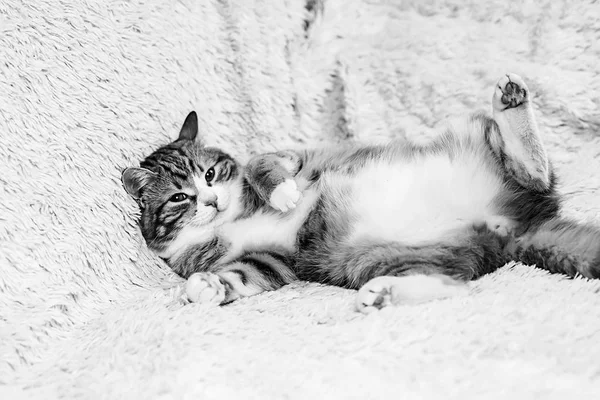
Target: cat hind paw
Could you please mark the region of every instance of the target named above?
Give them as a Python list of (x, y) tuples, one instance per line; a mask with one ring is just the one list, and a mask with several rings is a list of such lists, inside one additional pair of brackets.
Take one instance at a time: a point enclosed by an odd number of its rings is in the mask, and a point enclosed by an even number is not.
[(394, 305), (407, 304), (417, 304), (433, 300), (467, 294), (469, 289), (467, 284), (444, 275), (410, 275), (397, 277), (391, 276), (381, 276), (372, 279), (359, 289), (356, 300), (356, 307), (358, 311), (367, 314), (382, 308)]
[(498, 111), (500, 111), (512, 108), (516, 108), (529, 100), (530, 94), (526, 84), (522, 78), (518, 75), (513, 73), (508, 73), (498, 80), (494, 94), (493, 107)]

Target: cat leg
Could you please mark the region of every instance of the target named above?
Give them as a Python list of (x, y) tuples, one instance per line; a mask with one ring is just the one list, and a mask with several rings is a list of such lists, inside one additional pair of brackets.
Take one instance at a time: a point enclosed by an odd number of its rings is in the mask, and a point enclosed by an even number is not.
[(226, 304), (243, 297), (247, 297), (261, 293), (266, 290), (258, 285), (245, 283), (239, 273), (235, 271), (228, 271), (218, 274), (203, 272), (193, 274), (187, 280), (185, 289), (187, 297), (190, 302), (211, 305), (221, 305)]
[(434, 300), (463, 295), (467, 294), (469, 290), (468, 286), (465, 282), (454, 279), (444, 275), (422, 275), (397, 276), (381, 276), (372, 279), (359, 289), (356, 299), (356, 307), (358, 311), (365, 313), (369, 313), (387, 306), (416, 304)]
[(494, 152), (503, 163), (507, 171), (523, 186), (539, 191), (546, 191), (550, 185), (550, 168), (545, 148), (541, 140), (531, 101), (531, 93), (522, 78), (515, 74), (507, 74), (500, 79), (496, 86), (492, 101), (494, 119), (498, 127), (499, 132), (495, 129), (490, 129), (488, 141)]
[(350, 243), (312, 240), (300, 252), (296, 267), (300, 279), (325, 283), (359, 290), (356, 303), (358, 310), (368, 312), (377, 308), (404, 303), (416, 303), (461, 294), (469, 290), (467, 282), (494, 271), (510, 260), (503, 250), (507, 239), (483, 225), (458, 234), (451, 241), (417, 246), (408, 246), (398, 242), (376, 242), (364, 239)]
[(258, 285), (254, 282), (246, 282), (240, 272), (235, 270), (221, 272), (218, 274), (203, 272), (193, 274), (187, 280), (185, 289), (188, 300), (193, 303), (198, 303), (212, 305), (224, 305), (243, 297), (247, 297), (262, 293), (267, 290), (273, 290), (272, 286), (267, 287)]
[(233, 262), (215, 266), (210, 269), (211, 272), (202, 272), (191, 274), (186, 284), (186, 293), (190, 302), (220, 305), (229, 303), (240, 298), (252, 296), (267, 291), (275, 290), (297, 279), (293, 272), (287, 265), (289, 261), (284, 256), (270, 252), (247, 253)]
[(251, 160), (245, 168), (245, 175), (248, 182), (254, 189), (261, 198), (273, 208), (282, 212), (286, 212), (295, 207), (301, 196), (296, 183), (294, 177), (300, 169), (302, 165), (302, 161), (300, 155), (292, 151), (278, 151), (280, 152), (262, 154), (255, 157)]
[[(466, 243), (461, 247), (437, 245), (416, 248), (403, 246), (397, 243), (392, 247), (388, 246), (382, 253), (380, 246), (375, 246), (368, 253), (362, 252), (362, 260), (357, 261), (365, 264), (361, 271), (352, 271), (351, 275), (359, 272), (362, 279), (367, 276), (371, 278), (359, 288), (356, 299), (356, 307), (359, 312), (367, 313), (389, 306), (417, 304), (437, 299), (441, 299), (466, 294), (469, 289), (467, 281), (479, 275), (476, 271), (483, 260), (477, 258), (476, 251), (472, 251), (476, 243)], [(369, 274), (364, 273), (370, 270)]]
[[(358, 261), (367, 264), (367, 268), (363, 268), (363, 272), (348, 271), (350, 278), (369, 279), (359, 290), (356, 301), (356, 306), (359, 311), (366, 313), (391, 305), (413, 304), (465, 294), (469, 291), (467, 281), (475, 279), (494, 271), (508, 262), (510, 258), (503, 252), (507, 238), (483, 225), (472, 230), (459, 242), (451, 244), (436, 244), (418, 247), (407, 247), (397, 243), (383, 251), (374, 247), (375, 252), (363, 253), (363, 260)], [(364, 271), (371, 271), (367, 275)]]

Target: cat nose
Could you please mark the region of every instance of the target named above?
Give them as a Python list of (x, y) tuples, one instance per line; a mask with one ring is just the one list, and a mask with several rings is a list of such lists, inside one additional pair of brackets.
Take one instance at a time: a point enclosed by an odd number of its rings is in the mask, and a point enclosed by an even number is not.
[(216, 208), (217, 208), (217, 203), (216, 199), (214, 200), (205, 201), (204, 203), (206, 206), (210, 206)]
[(217, 201), (218, 199), (215, 193), (201, 193), (200, 192), (199, 197), (200, 202), (206, 206), (213, 206), (211, 207), (217, 208)]

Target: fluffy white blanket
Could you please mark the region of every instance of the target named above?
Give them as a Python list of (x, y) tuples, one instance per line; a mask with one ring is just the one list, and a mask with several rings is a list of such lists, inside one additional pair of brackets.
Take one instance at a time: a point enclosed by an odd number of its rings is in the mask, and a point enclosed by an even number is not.
[(135, 206), (120, 185), (120, 170), (175, 136), (188, 110), (198, 110), (203, 138), (239, 155), (299, 143), (427, 135), (439, 128), (444, 118), (489, 107), (494, 81), (508, 70), (523, 75), (530, 85), (549, 152), (562, 178), (566, 213), (584, 219), (600, 221), (600, 97), (600, 5), (596, 2), (545, 1), (511, 2), (496, 0), (482, 2), (386, 0), (136, 0), (38, 1), (2, 0), (0, 14), (0, 398), (36, 398), (216, 398), (396, 398), (413, 399), (600, 398), (600, 283), (565, 279), (524, 265), (509, 266), (472, 284), (470, 297), (384, 310), (366, 317), (353, 312), (354, 291), (302, 283), (214, 309), (179, 302), (181, 281), (145, 248), (134, 222)]

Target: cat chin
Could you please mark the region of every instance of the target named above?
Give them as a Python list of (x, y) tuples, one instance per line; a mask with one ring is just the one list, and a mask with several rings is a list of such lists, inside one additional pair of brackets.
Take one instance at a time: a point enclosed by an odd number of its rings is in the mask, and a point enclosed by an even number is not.
[(226, 205), (222, 208), (210, 208), (210, 211), (203, 213), (201, 218), (195, 217), (188, 225), (196, 229), (209, 229), (212, 227), (228, 222), (235, 216), (235, 212), (236, 211)]

